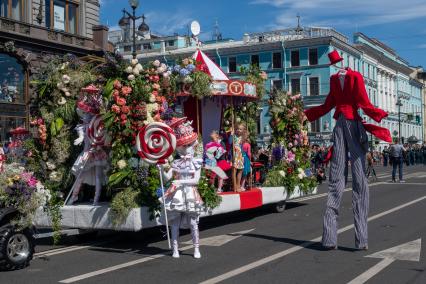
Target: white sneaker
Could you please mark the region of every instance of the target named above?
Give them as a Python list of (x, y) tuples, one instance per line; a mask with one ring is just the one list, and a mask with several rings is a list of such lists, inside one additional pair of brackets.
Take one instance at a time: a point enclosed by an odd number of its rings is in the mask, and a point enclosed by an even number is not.
[(174, 247), (172, 257), (175, 258), (179, 258), (180, 256), (179, 251), (176, 247), (175, 249)]
[(401, 180), (398, 182), (402, 183), (405, 183), (405, 180)]
[(199, 248), (194, 248), (194, 258), (199, 259), (201, 258), (201, 254), (200, 253)]

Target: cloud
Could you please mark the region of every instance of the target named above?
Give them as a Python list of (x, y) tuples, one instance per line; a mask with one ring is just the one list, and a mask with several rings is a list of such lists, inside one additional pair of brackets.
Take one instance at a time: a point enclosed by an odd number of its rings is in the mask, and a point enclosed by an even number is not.
[(419, 44), (417, 47), (417, 48), (422, 49), (426, 49), (426, 43), (422, 44)]
[(352, 1), (330, 0), (254, 0), (249, 3), (252, 5), (269, 5), (277, 8), (276, 16), (273, 22), (267, 25), (281, 28), (295, 25), (296, 21), (295, 16), (300, 13), (304, 25), (320, 25), (346, 27), (352, 27), (356, 25), (360, 27), (371, 26), (373, 25), (394, 23), (422, 18), (426, 18), (426, 6), (423, 0), (412, 0), (408, 4), (406, 0), (358, 0)]

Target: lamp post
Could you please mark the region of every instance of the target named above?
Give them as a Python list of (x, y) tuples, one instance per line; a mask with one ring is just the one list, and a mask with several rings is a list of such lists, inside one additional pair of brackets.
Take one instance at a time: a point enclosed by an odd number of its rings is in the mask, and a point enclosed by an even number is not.
[(133, 50), (132, 54), (134, 59), (135, 59), (137, 55), (136, 48), (136, 20), (141, 19), (143, 20), (141, 24), (138, 29), (139, 32), (144, 33), (148, 31), (149, 31), (149, 27), (145, 22), (145, 17), (144, 15), (136, 17), (136, 9), (138, 8), (139, 4), (139, 0), (129, 0), (129, 5), (130, 5), (132, 9), (132, 13), (130, 13), (124, 9), (122, 10), (123, 12), (123, 16), (120, 20), (119, 23), (120, 27), (125, 28), (129, 28), (130, 24), (130, 20), (132, 20), (133, 24), (132, 43), (133, 41)]
[(398, 130), (399, 134), (398, 132), (399, 143), (401, 143), (401, 109), (402, 103), (400, 98), (399, 96), (396, 104), (398, 107), (398, 124), (399, 132)]

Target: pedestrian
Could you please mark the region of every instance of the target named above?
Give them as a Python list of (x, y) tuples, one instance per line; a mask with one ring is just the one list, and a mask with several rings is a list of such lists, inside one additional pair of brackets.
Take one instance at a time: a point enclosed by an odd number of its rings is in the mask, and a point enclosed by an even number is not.
[(369, 152), (368, 152), (366, 157), (367, 161), (367, 165), (368, 165), (366, 172), (367, 180), (371, 175), (375, 178), (376, 182), (378, 180), (374, 167), (374, 159), (373, 152), (371, 151)]
[(400, 183), (404, 183), (403, 176), (403, 167), (405, 152), (406, 152), (404, 148), (400, 143), (399, 145), (399, 140), (397, 137), (396, 143), (391, 146), (390, 149), (390, 154), (392, 161), (392, 182), (396, 182), (396, 170), (398, 166), (399, 174), (399, 181)]
[[(363, 123), (358, 111), (360, 107), (365, 114), (379, 122), (388, 115), (385, 111), (373, 106), (369, 99), (366, 91), (362, 74), (349, 68), (342, 68), (336, 67), (340, 70), (330, 78), (330, 91), (324, 104), (304, 111), (309, 121), (315, 121), (330, 111), (335, 108), (334, 117), (336, 124), (333, 131), (333, 148), (331, 162), (328, 199), (324, 216), (323, 227), (322, 245), (327, 250), (337, 248), (337, 219), (347, 177), (348, 161), (351, 163), (353, 192), (352, 197), (355, 233), (355, 248), (362, 250), (368, 249), (368, 235), (367, 222), (369, 206), (369, 192), (367, 179), (365, 173), (365, 160), (368, 149), (368, 141), (367, 130), (380, 139), (390, 142), (391, 138), (389, 130), (375, 125)], [(335, 49), (328, 54), (332, 65), (344, 60)]]

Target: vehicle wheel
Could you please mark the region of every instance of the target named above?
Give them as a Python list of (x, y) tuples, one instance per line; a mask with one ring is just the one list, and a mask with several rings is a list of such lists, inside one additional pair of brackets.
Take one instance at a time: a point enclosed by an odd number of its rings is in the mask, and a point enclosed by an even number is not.
[(16, 270), (24, 268), (28, 266), (33, 257), (34, 251), (34, 238), (31, 229), (25, 229), (22, 231), (17, 231), (14, 226), (9, 224), (0, 228), (0, 270)]
[(274, 205), (274, 209), (276, 213), (281, 213), (285, 211), (286, 206), (286, 202), (285, 200), (280, 202), (279, 202)]

